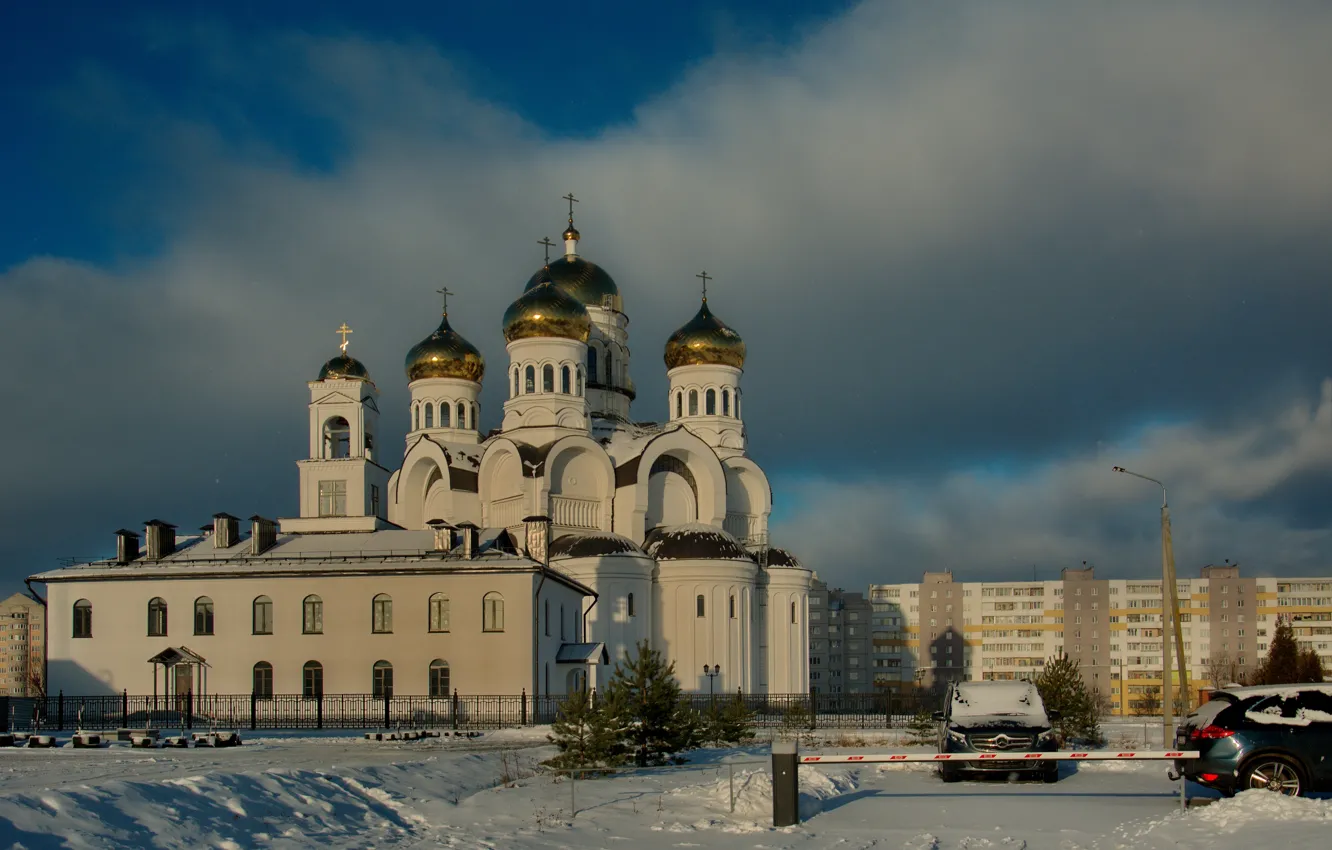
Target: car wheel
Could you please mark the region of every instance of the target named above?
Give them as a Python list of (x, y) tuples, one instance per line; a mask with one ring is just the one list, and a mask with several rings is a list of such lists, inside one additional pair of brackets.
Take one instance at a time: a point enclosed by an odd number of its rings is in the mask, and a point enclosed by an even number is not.
[(946, 783), (954, 783), (960, 781), (961, 777), (957, 769), (941, 766), (939, 772), (941, 780)]
[(1054, 764), (1042, 771), (1041, 776), (1042, 781), (1048, 784), (1052, 784), (1059, 781), (1059, 769), (1057, 764)]
[(1241, 772), (1239, 779), (1239, 790), (1262, 789), (1290, 796), (1300, 796), (1305, 790), (1306, 783), (1297, 764), (1285, 757), (1272, 755), (1258, 757), (1250, 761)]

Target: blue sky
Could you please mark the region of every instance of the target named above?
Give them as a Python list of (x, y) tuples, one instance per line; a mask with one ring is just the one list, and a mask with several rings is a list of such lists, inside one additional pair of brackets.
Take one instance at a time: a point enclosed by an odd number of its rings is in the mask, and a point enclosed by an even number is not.
[[(837, 585), (906, 579), (943, 567), (969, 579), (1093, 562), (1110, 575), (1150, 575), (1158, 560), (1154, 496), (1108, 469), (1118, 463), (1170, 482), (1180, 570), (1228, 558), (1256, 572), (1327, 572), (1332, 555), (1332, 345), (1326, 224), (1332, 213), (1332, 106), (1323, 89), (1332, 75), (1332, 8), (1322, 4), (863, 3), (682, 3), (648, 13), (642, 5), (227, 3), (24, 4), (3, 12), (0, 105), (0, 358), (13, 452), (0, 496), (0, 585), (7, 587), (61, 557), (104, 554), (114, 529), (159, 516), (190, 530), (214, 513), (293, 513), (307, 389), (345, 320), (383, 395), (385, 426), (396, 440), (406, 429), (403, 353), (434, 328), (435, 288), (450, 286), (453, 325), (482, 349), (495, 376), (506, 362), (498, 318), (541, 260), (536, 240), (563, 229), (563, 193), (578, 193), (582, 250), (616, 277), (627, 304), (639, 420), (664, 417), (663, 341), (695, 311), (699, 268), (714, 274), (709, 304), (747, 339), (746, 416), (752, 455), (773, 475), (774, 535)], [(503, 381), (488, 380), (481, 396), (483, 427), (497, 426)]]

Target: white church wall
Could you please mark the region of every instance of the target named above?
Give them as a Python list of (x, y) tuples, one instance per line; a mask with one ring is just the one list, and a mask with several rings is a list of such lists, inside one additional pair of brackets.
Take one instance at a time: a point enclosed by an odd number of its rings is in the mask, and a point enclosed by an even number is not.
[(553, 566), (596, 591), (598, 597), (594, 605), (590, 598), (586, 604), (591, 606), (587, 613), (587, 638), (590, 642), (605, 642), (611, 663), (599, 671), (598, 688), (605, 686), (617, 663), (622, 661), (627, 653), (632, 656), (640, 640), (652, 641), (654, 612), (652, 574), (655, 563), (645, 555), (617, 555), (590, 558), (560, 559), (553, 562)]
[(792, 568), (771, 568), (766, 573), (767, 687), (768, 693), (799, 693), (807, 691), (809, 686), (808, 652), (808, 597), (812, 575), (809, 570)]
[(562, 439), (552, 447), (547, 455), (540, 484), (549, 496), (549, 514), (555, 527), (554, 536), (573, 531), (600, 530), (609, 531), (614, 492), (614, 468), (604, 448), (588, 437), (577, 435)]
[[(650, 515), (654, 518), (666, 516), (665, 505), (668, 484), (663, 484), (659, 492), (661, 501), (654, 503), (651, 482), (651, 470), (658, 459), (665, 455), (675, 459), (688, 468), (696, 487), (697, 521), (719, 528), (723, 527), (726, 510), (726, 477), (720, 461), (715, 452), (695, 435), (682, 428), (665, 432), (647, 443), (637, 462), (637, 480), (632, 488), (623, 488), (616, 496), (616, 531), (640, 543), (644, 540)], [(633, 498), (632, 507), (628, 498), (631, 493)]]
[[(431, 575), (380, 574), (360, 576), (299, 575), (263, 577), (136, 578), (52, 583), (48, 586), (51, 627), (48, 649), (51, 689), (76, 694), (128, 691), (132, 694), (152, 693), (153, 679), (148, 658), (169, 647), (186, 646), (209, 661), (208, 688), (211, 693), (249, 694), (254, 663), (265, 660), (273, 665), (274, 693), (302, 693), (302, 667), (310, 660), (324, 665), (324, 693), (370, 693), (374, 663), (383, 659), (393, 665), (395, 694), (427, 695), (429, 663), (438, 658), (449, 663), (452, 686), (465, 694), (530, 694), (545, 665), (553, 664), (560, 641), (558, 635), (538, 637), (537, 669), (533, 668), (533, 596), (537, 579), (533, 571), (464, 571)], [(541, 595), (573, 612), (582, 606), (582, 593), (548, 578)], [(81, 598), (93, 603), (92, 638), (71, 638), (72, 605)], [(504, 597), (504, 631), (483, 631), (482, 602), (488, 592)], [(322, 600), (323, 634), (303, 634), (302, 602), (313, 593)], [(372, 602), (379, 593), (392, 597), (392, 633), (374, 633), (372, 626)], [(156, 596), (168, 604), (167, 635), (147, 636), (147, 604)], [(429, 631), (429, 599), (435, 593), (449, 596), (449, 631)], [(253, 634), (253, 601), (262, 595), (272, 599), (273, 634)], [(212, 635), (194, 634), (194, 604), (201, 596), (213, 599), (214, 627)]]
[[(685, 690), (708, 693), (710, 684), (702, 665), (722, 666), (722, 673), (711, 684), (715, 692), (753, 691), (756, 686), (752, 676), (753, 626), (756, 618), (753, 603), (755, 565), (739, 561), (675, 560), (661, 563), (658, 574), (655, 646), (662, 651), (667, 661), (674, 663), (677, 677)], [(699, 616), (698, 599), (703, 596), (703, 613)], [(732, 597), (736, 601), (732, 617)]]

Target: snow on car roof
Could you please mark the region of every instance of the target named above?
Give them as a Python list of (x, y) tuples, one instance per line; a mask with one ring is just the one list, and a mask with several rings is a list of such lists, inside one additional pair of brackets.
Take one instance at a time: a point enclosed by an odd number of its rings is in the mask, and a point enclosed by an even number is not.
[(1038, 692), (1034, 685), (1028, 682), (970, 682), (957, 684), (953, 691), (951, 712), (953, 717), (988, 717), (1044, 715), (1044, 708)]
[(1332, 695), (1332, 683), (1297, 683), (1293, 684), (1253, 686), (1229, 688), (1216, 692), (1230, 694), (1241, 700), (1252, 697), (1271, 696), (1284, 696), (1309, 691), (1317, 691), (1325, 694)]

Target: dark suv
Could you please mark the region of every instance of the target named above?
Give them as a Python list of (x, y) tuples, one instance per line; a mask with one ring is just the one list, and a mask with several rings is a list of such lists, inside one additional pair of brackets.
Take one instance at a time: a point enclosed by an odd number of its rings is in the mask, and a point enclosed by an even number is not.
[(1176, 732), (1176, 747), (1200, 751), (1201, 759), (1175, 762), (1175, 770), (1195, 782), (1230, 795), (1246, 789), (1264, 789), (1292, 796), (1319, 790), (1332, 790), (1332, 684), (1296, 684), (1276, 686), (1238, 687), (1215, 692), (1209, 701), (1188, 716)]
[[(1060, 747), (1035, 684), (1019, 681), (995, 682), (963, 682), (950, 685), (944, 710), (933, 715), (940, 724), (938, 753), (1001, 753), (1054, 752)], [(939, 765), (939, 774), (944, 782), (957, 782), (965, 770), (978, 773), (1021, 772), (1051, 782), (1058, 781), (1058, 761), (1036, 763), (996, 759), (984, 761), (969, 761)]]

